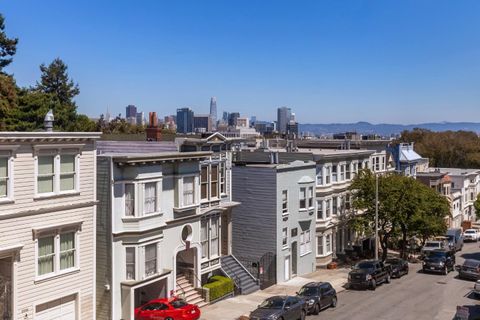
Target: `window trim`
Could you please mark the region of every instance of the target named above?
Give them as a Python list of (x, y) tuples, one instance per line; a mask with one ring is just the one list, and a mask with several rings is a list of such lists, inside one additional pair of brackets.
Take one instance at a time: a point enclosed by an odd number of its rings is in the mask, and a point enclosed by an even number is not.
[[(69, 274), (73, 272), (80, 271), (81, 267), (80, 254), (80, 234), (81, 229), (79, 224), (75, 225), (75, 224), (56, 228), (49, 228), (41, 230), (35, 230), (33, 231), (35, 239), (34, 238), (35, 254), (35, 277), (34, 282), (41, 281)], [(39, 275), (39, 268), (38, 264), (39, 256), (39, 238), (54, 237), (54, 267), (52, 272), (41, 275)], [(61, 270), (60, 267), (60, 243), (61, 245), (60, 238), (61, 234), (71, 233), (74, 232), (75, 255), (74, 260), (74, 267)]]
[[(289, 214), (288, 201), (289, 199), (288, 194), (288, 190), (286, 189), (284, 190), (282, 190), (282, 216), (285, 216)], [(283, 198), (284, 193), (286, 194), (286, 197), (285, 202)], [(286, 208), (284, 208), (284, 203), (286, 206)]]
[(12, 149), (7, 150), (5, 154), (3, 154), (4, 148), (3, 150), (0, 146), (0, 157), (2, 158), (6, 158), (7, 160), (7, 174), (6, 178), (7, 182), (6, 187), (6, 196), (4, 197), (0, 197), (0, 204), (5, 203), (9, 203), (14, 202), (15, 197), (14, 196), (14, 156), (13, 152), (16, 148), (15, 149), (12, 145)]
[[(310, 229), (305, 229), (307, 230), (302, 230), (300, 233), (300, 257), (302, 257), (311, 253), (312, 253), (312, 248), (311, 241), (312, 233)], [(307, 238), (307, 233), (308, 235), (308, 241), (306, 240)], [(303, 253), (302, 250), (302, 246), (303, 248)]]
[(282, 242), (282, 249), (287, 249), (289, 248), (288, 239), (288, 227), (283, 227), (282, 230), (282, 238), (281, 236)]
[[(75, 195), (80, 193), (80, 181), (81, 175), (80, 164), (81, 148), (77, 147), (72, 147), (58, 148), (51, 146), (43, 148), (36, 148), (34, 155), (34, 199), (39, 199), (48, 198), (65, 195)], [(40, 156), (53, 156), (53, 191), (51, 192), (40, 193), (38, 189), (39, 164), (38, 161)], [(62, 191), (60, 186), (61, 182), (61, 155), (73, 155), (75, 168), (74, 177), (74, 189)]]
[[(156, 177), (152, 178), (137, 180), (123, 180), (114, 182), (117, 185), (121, 185), (122, 196), (121, 199), (122, 206), (121, 211), (122, 216), (121, 219), (127, 221), (136, 221), (140, 219), (154, 216), (162, 214), (162, 201), (161, 201), (163, 177)], [(156, 183), (156, 210), (151, 213), (145, 213), (144, 211), (145, 183)], [(130, 216), (126, 215), (126, 198), (125, 185), (133, 183), (134, 189), (134, 215)], [(139, 189), (140, 187), (142, 190), (141, 194), (140, 194)]]
[[(209, 261), (215, 259), (219, 258), (221, 255), (221, 247), (222, 227), (221, 214), (214, 214), (201, 218), (200, 222), (199, 241), (202, 252), (200, 256), (201, 263)], [(212, 254), (212, 220), (216, 218), (217, 220), (217, 226), (218, 230), (216, 240), (218, 243), (217, 250), (217, 254)], [(206, 239), (202, 240), (201, 234), (202, 236), (201, 226), (204, 221), (206, 224)], [(206, 243), (207, 253), (205, 257), (203, 257), (204, 252), (203, 251), (203, 243)]]

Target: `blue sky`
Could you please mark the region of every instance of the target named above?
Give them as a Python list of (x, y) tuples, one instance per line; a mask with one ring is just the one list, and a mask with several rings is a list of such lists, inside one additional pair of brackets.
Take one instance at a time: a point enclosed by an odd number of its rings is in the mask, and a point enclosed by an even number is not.
[(70, 74), (80, 86), (81, 94), (77, 97), (78, 111), (96, 117), (109, 107), (112, 114), (125, 113), (126, 104), (136, 104), (141, 111), (157, 111), (160, 115), (173, 114), (178, 107), (190, 106), (198, 113), (208, 113), (210, 96), (217, 96), (218, 111), (238, 111), (243, 115), (273, 120), (278, 106), (290, 106), (301, 123), (353, 122), (358, 121), (401, 123), (415, 123), (431, 121), (480, 121), (480, 0), (447, 1), (438, 0), (360, 1), (317, 0), (311, 1), (236, 1), (232, 0), (158, 1), (49, 1), (1, 0), (0, 11), (6, 17), (6, 33), (20, 39), (14, 62), (8, 69), (22, 86), (34, 85), (39, 77), (39, 65), (60, 57), (68, 64)]

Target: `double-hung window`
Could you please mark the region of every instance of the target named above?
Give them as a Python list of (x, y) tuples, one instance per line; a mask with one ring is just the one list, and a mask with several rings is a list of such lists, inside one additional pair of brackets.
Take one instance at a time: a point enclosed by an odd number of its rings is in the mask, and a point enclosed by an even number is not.
[(195, 195), (194, 188), (195, 178), (193, 177), (184, 177), (183, 180), (183, 205), (185, 206), (189, 206), (195, 204)]
[(157, 243), (152, 244), (144, 246), (145, 252), (145, 277), (148, 277), (154, 275), (158, 272), (157, 265)]
[(331, 243), (331, 234), (327, 234), (329, 235), (326, 235), (326, 252), (327, 254), (332, 252)]
[(149, 182), (144, 184), (144, 197), (143, 212), (144, 214), (148, 214), (153, 213), (157, 211), (157, 183), (155, 182)]
[(323, 167), (321, 166), (317, 166), (316, 185), (317, 184), (319, 186), (323, 185)]
[(285, 247), (283, 248), (288, 247), (288, 228), (286, 227), (285, 226), (282, 230), (282, 246)]
[(324, 200), (318, 200), (317, 203), (317, 220), (323, 220), (324, 218), (323, 201)]
[(299, 197), (299, 208), (302, 209), (306, 209), (307, 207), (307, 196), (306, 191), (307, 193), (307, 189), (306, 187), (302, 187), (300, 188)]
[(308, 208), (313, 208), (314, 206), (313, 199), (314, 201), (314, 190), (313, 186), (309, 186), (311, 187), (308, 187)]
[(345, 176), (346, 180), (350, 180), (351, 178), (351, 164), (350, 162), (346, 164), (346, 169)]
[(216, 216), (211, 218), (210, 239), (211, 248), (210, 253), (211, 257), (214, 257), (219, 255), (219, 218), (220, 217)]
[(325, 202), (325, 219), (328, 219), (330, 217), (331, 213), (331, 199), (326, 199)]
[(225, 162), (221, 162), (219, 165), (220, 181), (220, 193), (221, 195), (226, 194), (226, 164)]
[(300, 255), (303, 255), (308, 253), (311, 252), (310, 230), (304, 230), (306, 231), (302, 231), (300, 235)]
[(335, 215), (338, 213), (338, 197), (333, 197), (332, 200), (332, 214)]
[(219, 187), (218, 180), (219, 176), (218, 171), (218, 165), (211, 165), (210, 178), (210, 186), (211, 198), (218, 198), (218, 192)]
[(126, 280), (135, 280), (136, 278), (136, 265), (135, 261), (136, 255), (136, 251), (135, 247), (126, 247)]
[(65, 193), (77, 190), (78, 178), (78, 171), (77, 154), (73, 153), (40, 152), (36, 160), (36, 167), (37, 171), (36, 184), (37, 186), (36, 193), (42, 195)]
[(318, 236), (317, 239), (317, 255), (319, 256), (323, 256), (325, 255), (324, 250), (324, 246), (323, 242), (324, 240), (324, 236)]
[(9, 176), (10, 176), (9, 163), (9, 157), (6, 157), (0, 156), (0, 200), (6, 198), (10, 197), (9, 192), (10, 183), (11, 183)]
[(209, 253), (208, 236), (209, 231), (208, 224), (208, 220), (206, 219), (202, 219), (201, 222), (200, 235), (200, 239), (202, 250), (202, 259), (207, 258), (209, 257)]
[(78, 265), (78, 255), (77, 230), (72, 230), (68, 231), (56, 231), (41, 235), (36, 238), (37, 276), (42, 277), (58, 274), (70, 270), (75, 269)]
[(345, 179), (345, 164), (341, 164), (343, 165), (339, 165), (340, 169), (340, 177), (339, 181), (344, 181)]
[(135, 216), (135, 184), (131, 183), (126, 183), (124, 186), (125, 207), (125, 216), (131, 217)]
[(338, 167), (337, 165), (333, 165), (332, 168), (332, 182), (334, 183), (338, 181), (338, 178), (337, 173)]
[(208, 166), (202, 166), (201, 169), (200, 179), (201, 187), (201, 200), (208, 200), (209, 196), (208, 187)]
[(287, 190), (283, 190), (282, 193), (282, 214), (284, 214), (288, 213), (288, 192)]
[(327, 184), (327, 185), (331, 183), (331, 168), (332, 167), (329, 166), (325, 167), (325, 184)]

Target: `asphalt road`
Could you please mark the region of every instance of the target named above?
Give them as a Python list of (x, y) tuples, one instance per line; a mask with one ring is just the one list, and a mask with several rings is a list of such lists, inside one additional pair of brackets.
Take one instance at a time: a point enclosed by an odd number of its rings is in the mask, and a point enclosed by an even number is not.
[[(457, 306), (468, 306), (471, 315), (469, 319), (480, 319), (480, 301), (471, 292), (474, 282), (458, 279), (456, 271), (450, 272), (447, 276), (434, 274), (425, 274), (420, 271), (422, 264), (410, 264), (410, 270), (409, 274), (399, 279), (392, 279), (391, 284), (383, 284), (374, 291), (369, 290), (363, 291), (347, 290), (338, 294), (338, 304), (336, 308), (324, 310), (317, 316), (310, 316), (306, 319), (359, 320), (375, 319), (402, 320), (453, 320)], [(479, 243), (466, 243), (462, 251), (456, 253), (456, 263), (461, 265), (466, 257), (480, 260), (480, 252)]]

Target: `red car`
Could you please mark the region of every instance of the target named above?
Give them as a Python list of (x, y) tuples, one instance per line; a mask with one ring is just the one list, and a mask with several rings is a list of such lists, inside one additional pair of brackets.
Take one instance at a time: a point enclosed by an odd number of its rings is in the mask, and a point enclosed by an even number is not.
[(200, 318), (200, 309), (195, 305), (189, 304), (183, 300), (178, 298), (173, 298), (169, 299), (155, 299), (142, 306), (135, 309), (135, 320), (196, 320)]

